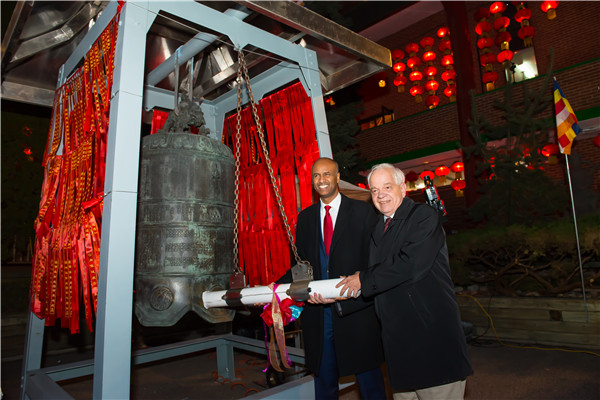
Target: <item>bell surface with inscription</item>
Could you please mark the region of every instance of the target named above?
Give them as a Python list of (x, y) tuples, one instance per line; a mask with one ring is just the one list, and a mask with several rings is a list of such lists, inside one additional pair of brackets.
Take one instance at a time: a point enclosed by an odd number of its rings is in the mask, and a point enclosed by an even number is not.
[(233, 272), (234, 182), (234, 159), (229, 148), (220, 142), (207, 136), (207, 128), (201, 127), (199, 135), (183, 131), (182, 125), (170, 123), (171, 128), (179, 131), (170, 132), (166, 129), (155, 134), (144, 137), (142, 142), (137, 222), (135, 276), (135, 314), (143, 326), (172, 326), (191, 309), (206, 320), (213, 323), (232, 321), (235, 311), (221, 309), (206, 309), (202, 302), (202, 292), (227, 289), (229, 277)]

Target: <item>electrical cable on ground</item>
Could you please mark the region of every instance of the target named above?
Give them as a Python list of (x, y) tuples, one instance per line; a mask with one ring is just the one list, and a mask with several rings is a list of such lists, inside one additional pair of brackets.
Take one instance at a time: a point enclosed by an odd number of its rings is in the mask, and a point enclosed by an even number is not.
[(600, 357), (600, 354), (592, 351), (586, 350), (576, 350), (557, 348), (546, 348), (534, 346), (524, 346), (514, 345), (508, 344), (503, 342), (498, 335), (494, 325), (493, 319), (479, 301), (478, 299), (473, 296), (465, 294), (457, 294), (457, 296), (469, 297), (475, 301), (487, 317), (489, 319), (490, 325), (496, 338), (501, 345), (508, 347), (520, 349), (532, 349), (550, 351), (558, 351), (576, 353), (582, 353), (589, 354), (595, 356)]

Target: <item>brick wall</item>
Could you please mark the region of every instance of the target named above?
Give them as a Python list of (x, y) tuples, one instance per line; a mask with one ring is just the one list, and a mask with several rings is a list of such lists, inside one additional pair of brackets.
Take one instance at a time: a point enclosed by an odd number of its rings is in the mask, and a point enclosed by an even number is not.
[[(361, 132), (356, 136), (359, 141), (362, 154), (370, 161), (376, 160), (450, 141), (459, 141), (460, 137), (456, 104), (451, 103), (431, 110), (421, 111), (414, 115), (398, 119), (390, 123)], [(600, 59), (574, 68), (561, 71), (554, 74), (561, 87), (565, 96), (569, 101), (574, 110), (583, 110), (600, 106), (600, 90), (598, 86), (600, 79)], [(540, 118), (554, 118), (554, 109), (551, 101), (553, 92), (552, 81), (546, 82), (543, 76), (513, 85), (512, 98), (514, 104), (523, 100), (523, 90), (534, 91), (544, 90), (550, 102), (544, 113), (539, 115)], [(494, 102), (504, 99), (504, 87), (490, 92), (482, 94), (475, 97), (478, 113), (484, 116), (493, 125), (503, 124), (502, 112), (494, 107)], [(547, 83), (546, 87), (542, 89), (543, 83)], [(589, 82), (596, 82), (595, 86)]]
[[(559, 70), (592, 60), (600, 58), (600, 47), (597, 42), (600, 37), (600, 1), (572, 1), (560, 3), (557, 9), (557, 18), (549, 21), (539, 7), (542, 2), (527, 2), (532, 11), (531, 25), (537, 30), (533, 40), (538, 70), (539, 74), (545, 74), (548, 70), (550, 59), (550, 50), (554, 49), (554, 71)], [(365, 107), (359, 119), (363, 119), (381, 113), (381, 105), (394, 110), (397, 119), (424, 111), (425, 107), (423, 103), (415, 103), (413, 97), (408, 93), (409, 83), (404, 93), (398, 93), (392, 82), (395, 75), (391, 69), (387, 71), (387, 85), (384, 89), (378, 87), (379, 74), (361, 82), (359, 92)], [(448, 100), (443, 94), (444, 83), (439, 77), (444, 68), (439, 65), (439, 52), (437, 48), (439, 41), (436, 35), (437, 28), (447, 25), (445, 12), (441, 12), (408, 28), (392, 34), (378, 42), (391, 50), (398, 48), (404, 50), (405, 45), (411, 42), (418, 42), (425, 36), (433, 36), (436, 40), (435, 46), (438, 57), (434, 65), (438, 68), (438, 81), (441, 83), (437, 93), (441, 100), (440, 105), (448, 104)], [(474, 30), (476, 23), (473, 16), (477, 8), (489, 6), (492, 2), (466, 2), (471, 45), (476, 74), (475, 81), (480, 82), (478, 62), (479, 57), (476, 44), (478, 37)], [(599, 98), (597, 79), (588, 75), (588, 71), (576, 69), (567, 73), (574, 80), (580, 80), (582, 85), (595, 86), (595, 98), (587, 98), (587, 94), (580, 97), (598, 106)], [(495, 70), (500, 75), (496, 87), (503, 87), (505, 83), (501, 64), (495, 63)], [(561, 80), (566, 78), (561, 76), (560, 87), (568, 93), (567, 84)], [(579, 98), (569, 99), (571, 104)], [(580, 105), (583, 110), (590, 106)], [(493, 49), (497, 54), (498, 50), (495, 45)], [(481, 85), (476, 92), (481, 93)], [(492, 37), (496, 34), (492, 28)], [(517, 24), (513, 19), (510, 24)], [(403, 74), (408, 77), (408, 71)]]
[[(549, 21), (539, 7), (542, 2), (527, 2), (532, 11), (531, 25), (535, 27), (534, 47), (539, 74), (545, 75), (549, 67), (550, 49), (554, 49), (554, 60), (553, 73), (574, 110), (585, 110), (600, 106), (600, 48), (598, 40), (600, 36), (600, 2), (560, 2), (557, 11), (557, 18)], [(364, 80), (359, 91), (365, 106), (360, 118), (365, 118), (380, 113), (383, 106), (394, 110), (396, 121), (361, 132), (357, 135), (362, 153), (369, 162), (444, 143), (460, 140), (456, 103), (449, 103), (441, 92), (445, 84), (441, 79), (438, 95), (441, 99), (441, 106), (432, 110), (426, 110), (423, 103), (417, 104), (408, 92), (399, 93), (391, 83), (395, 75), (390, 69), (388, 83), (385, 88), (379, 89), (375, 78)], [(390, 49), (401, 48), (412, 41), (417, 42), (423, 37), (429, 35), (434, 37), (438, 28), (447, 24), (445, 12), (441, 12), (424, 21), (391, 35), (379, 42)], [(600, 149), (594, 145), (593, 137), (577, 138), (572, 151), (578, 154), (587, 166), (594, 171), (592, 189), (600, 193)], [(503, 124), (501, 111), (494, 107), (494, 102), (504, 98), (504, 82), (502, 78), (496, 83), (499, 89), (486, 93), (481, 93), (481, 87), (475, 98), (477, 109), (493, 125)], [(513, 103), (522, 99), (524, 90), (542, 90), (552, 99), (552, 81), (545, 82), (544, 75), (513, 86)], [(476, 46), (477, 36), (474, 31), (475, 22), (472, 15), (480, 6), (489, 6), (490, 2), (467, 2), (470, 38), (473, 51), (473, 63), (478, 63)], [(449, 197), (441, 187), (440, 197), (449, 202), (446, 207), (457, 207), (461, 209), (464, 205), (463, 198), (457, 198), (449, 187)], [(558, 165), (545, 168), (549, 175), (566, 182), (565, 165), (562, 160)], [(537, 116), (541, 118), (554, 118), (553, 106), (551, 102), (544, 112)], [(502, 77), (500, 65), (496, 63), (496, 70)], [(463, 215), (454, 211), (451, 215)], [(481, 82), (478, 75), (475, 82)], [(479, 75), (479, 67), (474, 69)]]

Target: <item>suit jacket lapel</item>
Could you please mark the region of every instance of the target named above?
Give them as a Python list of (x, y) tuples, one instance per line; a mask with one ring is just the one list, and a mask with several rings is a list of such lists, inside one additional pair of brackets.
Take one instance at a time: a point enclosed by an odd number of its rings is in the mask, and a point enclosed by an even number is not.
[(382, 215), (379, 215), (377, 224), (374, 226), (373, 231), (371, 235), (373, 241), (376, 246), (380, 243), (383, 237), (384, 231), (383, 233), (384, 225), (384, 219)]
[(313, 265), (313, 272), (315, 279), (321, 279), (320, 251), (323, 244), (323, 240), (321, 231), (320, 210), (320, 203), (317, 203), (311, 210), (311, 216), (309, 219), (311, 222), (311, 230), (313, 233), (313, 251), (312, 258), (316, 265)]

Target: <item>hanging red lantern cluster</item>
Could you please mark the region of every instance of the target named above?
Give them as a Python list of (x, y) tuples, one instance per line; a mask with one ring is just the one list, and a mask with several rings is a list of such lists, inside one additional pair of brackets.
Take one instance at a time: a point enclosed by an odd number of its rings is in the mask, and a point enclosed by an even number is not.
[(392, 68), (396, 74), (396, 76), (393, 82), (397, 89), (398, 93), (403, 93), (405, 90), (405, 86), (407, 82), (407, 78), (402, 74), (406, 69), (406, 65), (402, 61), (405, 56), (405, 52), (399, 49), (395, 49), (397, 50), (392, 51), (392, 58), (394, 63)]
[(421, 59), (416, 55), (419, 50), (419, 45), (416, 43), (410, 43), (404, 47), (409, 56), (410, 56), (405, 64), (411, 69), (411, 73), (409, 74), (409, 78), (413, 85), (410, 90), (410, 94), (414, 97), (416, 102), (418, 103), (422, 102), (422, 94), (424, 93), (424, 89), (420, 82), (424, 75), (420, 72), (419, 67), (421, 64)]
[(466, 186), (466, 182), (463, 178), (464, 164), (461, 162), (456, 162), (449, 168), (455, 175), (455, 180), (451, 182), (451, 186), (455, 191), (457, 197), (463, 197), (463, 190)]
[(441, 64), (445, 67), (445, 71), (441, 75), (442, 80), (446, 82), (447, 86), (444, 90), (444, 94), (448, 97), (450, 102), (454, 102), (456, 98), (455, 71), (453, 66), (453, 62), (450, 38), (449, 37), (450, 33), (447, 27), (438, 28), (437, 34), (440, 39), (440, 43), (437, 48), (443, 53)]
[(524, 42), (525, 47), (531, 47), (533, 44), (532, 39), (535, 34), (535, 28), (530, 25), (530, 20), (532, 13), (530, 9), (526, 7), (525, 2), (521, 1), (512, 1), (513, 5), (517, 8), (517, 13), (516, 11), (514, 19), (522, 25), (518, 32), (518, 35)]
[(547, 19), (550, 20), (556, 18), (556, 9), (559, 3), (559, 1), (543, 1), (540, 7), (543, 12), (547, 14)]
[(426, 105), (430, 109), (437, 107), (439, 104), (440, 100), (436, 93), (437, 89), (439, 88), (439, 84), (435, 79), (438, 70), (432, 65), (438, 55), (432, 50), (434, 43), (434, 38), (426, 35), (420, 42), (420, 44), (424, 50), (422, 57), (422, 61), (426, 64), (424, 71), (427, 81), (425, 84), (425, 89), (427, 90), (428, 96), (425, 101)]
[(494, 70), (493, 64), (496, 60), (496, 55), (491, 52), (491, 48), (495, 41), (488, 35), (493, 26), (486, 20), (490, 15), (490, 10), (486, 8), (479, 8), (475, 14), (474, 17), (477, 22), (475, 29), (476, 33), (481, 37), (477, 40), (477, 45), (480, 50), (480, 62), (484, 69), (482, 80), (486, 87), (486, 91), (494, 90), (498, 75)]
[(510, 49), (510, 42), (512, 38), (507, 29), (510, 24), (510, 19), (502, 14), (505, 11), (506, 7), (505, 3), (501, 1), (496, 1), (490, 7), (490, 13), (492, 13), (494, 18), (494, 22), (493, 24), (494, 28), (498, 33), (494, 41), (497, 46), (500, 47), (500, 51), (497, 56), (497, 61), (503, 64), (504, 68), (508, 68), (513, 57), (513, 53)]

